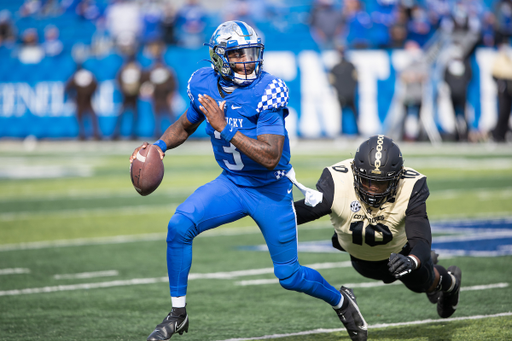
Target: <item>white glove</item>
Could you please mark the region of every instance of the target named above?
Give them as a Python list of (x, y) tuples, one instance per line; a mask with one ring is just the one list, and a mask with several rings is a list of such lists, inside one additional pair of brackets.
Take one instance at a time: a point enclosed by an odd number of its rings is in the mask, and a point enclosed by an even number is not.
[(291, 168), (289, 172), (285, 175), (303, 194), (305, 198), (305, 203), (307, 206), (314, 207), (323, 201), (323, 193), (313, 189), (311, 189), (303, 185), (295, 179), (295, 172), (293, 168)]

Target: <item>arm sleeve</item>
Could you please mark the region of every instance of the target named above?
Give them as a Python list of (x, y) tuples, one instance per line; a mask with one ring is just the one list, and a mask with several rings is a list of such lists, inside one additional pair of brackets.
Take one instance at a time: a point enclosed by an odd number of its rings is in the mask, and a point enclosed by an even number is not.
[(188, 109), (186, 113), (187, 117), (188, 120), (193, 124), (203, 121), (205, 118), (201, 111), (199, 113), (191, 101)]
[(285, 129), (284, 118), (286, 115), (288, 109), (284, 108), (280, 108), (276, 110), (268, 110), (264, 111), (259, 115), (257, 125), (257, 135), (271, 134), (283, 136), (285, 135)]
[(411, 248), (410, 254), (417, 256), (422, 264), (430, 257), (432, 239), (431, 230), (426, 210), (426, 205), (425, 201), (428, 196), (429, 192), (426, 182), (426, 178), (422, 178), (415, 184), (408, 207), (406, 211), (405, 224), (405, 228), (408, 241)]
[(301, 224), (315, 220), (320, 218), (328, 214), (330, 214), (334, 196), (334, 183), (331, 174), (327, 168), (325, 168), (316, 186), (319, 191), (323, 193), (323, 199), (321, 203), (314, 207), (307, 206), (304, 201), (304, 199), (295, 202), (294, 204), (297, 216), (297, 223)]
[(410, 211), (414, 209), (418, 206), (425, 203), (430, 193), (426, 181), (426, 177), (423, 177), (416, 182), (411, 193), (409, 203), (406, 211), (406, 215), (408, 215)]

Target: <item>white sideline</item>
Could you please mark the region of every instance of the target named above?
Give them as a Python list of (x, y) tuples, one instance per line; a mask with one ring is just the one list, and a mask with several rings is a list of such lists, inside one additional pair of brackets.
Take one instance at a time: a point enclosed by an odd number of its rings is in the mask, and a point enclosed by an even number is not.
[[(377, 328), (395, 327), (400, 326), (416, 325), (432, 323), (469, 320), (474, 320), (478, 319), (499, 317), (506, 316), (512, 316), (512, 312), (507, 312), (505, 313), (501, 313), (490, 315), (479, 315), (463, 317), (452, 318), (442, 319), (431, 319), (415, 321), (395, 323), (370, 325), (367, 327), (372, 329)], [(296, 333), (267, 335), (266, 336), (247, 338), (234, 338), (222, 340), (217, 341), (243, 341), (258, 340), (277, 339), (287, 337), (308, 335), (326, 333), (331, 333), (336, 332), (345, 331), (345, 328), (338, 328), (334, 329), (317, 329), (309, 331), (300, 332)]]
[[(0, 296), (15, 296), (19, 295), (47, 293), (65, 291), (86, 290), (90, 289), (114, 287), (168, 282), (168, 277), (159, 277), (157, 278), (138, 278), (126, 280), (117, 280), (104, 282), (51, 286), (36, 288), (15, 289), (0, 291)], [(205, 279), (233, 279), (239, 277), (266, 274), (273, 274), (274, 268), (259, 268), (261, 269), (242, 270), (227, 272), (203, 273), (191, 273), (188, 280)], [(333, 262), (309, 264), (304, 266), (316, 269), (326, 269), (350, 267), (352, 262), (346, 261), (344, 262)], [(484, 290), (509, 287), (509, 283), (497, 283), (493, 284), (473, 286), (469, 287), (462, 287), (460, 291)], [(247, 285), (270, 284), (279, 283), (274, 279), (259, 279), (261, 280), (247, 281), (250, 284), (240, 284), (244, 281), (233, 283), (236, 285)], [(358, 283), (344, 284), (350, 287), (366, 288), (386, 285), (378, 282), (366, 282), (364, 283)]]
[[(144, 241), (165, 241), (166, 233), (147, 233), (149, 234), (127, 235), (123, 235), (108, 237), (96, 237), (34, 242), (17, 243), (0, 245), (0, 252), (22, 250), (28, 250), (49, 248), (82, 246), (106, 244), (111, 244), (128, 243)], [(200, 238), (221, 236), (228, 235), (234, 235), (257, 234), (261, 233), (254, 224), (253, 226), (239, 227), (221, 228), (209, 230), (199, 235)], [(512, 219), (509, 212), (495, 212), (493, 213), (487, 213), (477, 214), (474, 218), (503, 219)], [(304, 230), (329, 229), (333, 227), (327, 222), (321, 222), (319, 223), (313, 223), (306, 226), (300, 226), (299, 233)], [(461, 220), (466, 221), (469, 219), (456, 215), (445, 215), (432, 222), (432, 228), (434, 232), (440, 231), (436, 227), (436, 222), (439, 221)], [(463, 231), (460, 229), (449, 229), (443, 228), (443, 231), (452, 233)], [(498, 233), (502, 236), (500, 230), (492, 230), (491, 234)], [(448, 241), (443, 237), (434, 237), (438, 240)], [(82, 214), (90, 214), (91, 211), (83, 210)], [(101, 212), (105, 213), (109, 210), (97, 210), (98, 213)], [(135, 209), (132, 207), (128, 209), (133, 213)], [(0, 221), (2, 221), (2, 215), (0, 212)], [(452, 238), (458, 238), (458, 236), (453, 236)], [(142, 209), (143, 205), (137, 208)]]
[[(153, 278), (138, 278), (126, 280), (119, 280), (104, 282), (51, 286), (36, 288), (17, 289), (0, 291), (0, 296), (11, 296), (29, 294), (35, 294), (55, 292), (93, 289), (98, 288), (104, 288), (135, 285), (160, 283), (163, 282), (168, 282), (168, 276), (163, 277)], [(248, 276), (264, 274), (272, 274), (274, 271), (273, 267), (271, 268), (264, 268), (247, 270), (243, 270), (227, 272), (205, 273), (191, 273), (189, 276), (189, 280), (201, 279), (230, 279), (243, 276)], [(324, 269), (348, 267), (352, 265), (350, 261), (345, 262), (338, 262), (318, 263), (306, 265), (306, 266), (317, 269)]]
[(19, 274), (23, 274), (30, 273), (30, 269), (24, 268), (7, 268), (5, 269), (0, 269), (0, 275), (4, 275)]
[[(352, 288), (369, 288), (385, 286), (394, 285), (401, 285), (402, 283), (398, 281), (388, 284), (381, 282), (374, 282), (352, 283), (346, 283), (342, 285)], [(494, 283), (496, 284), (481, 285), (462, 287), (460, 291), (464, 291), (487, 290), (492, 289), (505, 288), (509, 286), (509, 283)], [(279, 283), (278, 279), (262, 279), (250, 280), (238, 281), (233, 284), (243, 286), (257, 285), (276, 284)], [(342, 284), (339, 284), (335, 287), (338, 287)]]
[(118, 276), (119, 272), (116, 270), (108, 270), (104, 271), (86, 272), (81, 273), (69, 274), (58, 274), (54, 275), (54, 279), (64, 280), (69, 279), (85, 279), (101, 277)]
[[(65, 247), (82, 246), (108, 244), (112, 244), (127, 243), (143, 241), (160, 241), (165, 242), (166, 233), (147, 233), (149, 234), (129, 235), (124, 235), (108, 237), (100, 237), (82, 238), (50, 241), (32, 242), (0, 245), (0, 252), (6, 251), (25, 250), (42, 249), (46, 248)], [(215, 229), (206, 231), (198, 236), (200, 238), (221, 236), (230, 235), (235, 235), (256, 234), (261, 233), (256, 226), (250, 226), (246, 227), (236, 227)], [(327, 224), (312, 224), (309, 226), (300, 227), (299, 232), (302, 230), (329, 229), (333, 228)]]

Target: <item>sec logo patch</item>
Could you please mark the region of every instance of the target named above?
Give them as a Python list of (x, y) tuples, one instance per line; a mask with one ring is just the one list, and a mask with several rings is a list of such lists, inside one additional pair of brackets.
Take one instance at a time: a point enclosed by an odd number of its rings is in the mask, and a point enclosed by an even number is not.
[(351, 201), (350, 208), (352, 212), (358, 212), (361, 208), (361, 206), (359, 202), (357, 201), (353, 201), (352, 203)]

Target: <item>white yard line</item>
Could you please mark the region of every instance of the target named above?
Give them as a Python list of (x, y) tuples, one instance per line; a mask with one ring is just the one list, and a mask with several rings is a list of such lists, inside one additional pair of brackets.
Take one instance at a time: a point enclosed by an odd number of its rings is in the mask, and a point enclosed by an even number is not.
[[(343, 285), (350, 288), (369, 288), (385, 286), (394, 285), (400, 285), (403, 283), (397, 281), (390, 284), (386, 284), (382, 282), (374, 282), (352, 283), (344, 283)], [(239, 281), (235, 282), (235, 285), (244, 286), (259, 285), (276, 284), (280, 283), (278, 279), (258, 279), (254, 280), (249, 280)], [(505, 288), (509, 286), (509, 283), (494, 283), (496, 284), (482, 285), (462, 287), (460, 291), (488, 290), (491, 289)], [(337, 287), (342, 284), (338, 284)]]
[[(124, 198), (137, 198), (138, 194), (132, 188), (112, 190), (108, 189), (95, 189), (68, 189), (65, 191), (49, 191), (44, 193), (28, 194), (20, 194), (15, 199), (11, 196), (2, 197), (0, 194), (0, 203), (16, 201), (42, 201), (81, 200), (111, 199)], [(190, 195), (198, 186), (191, 186), (187, 187), (183, 186), (174, 186), (171, 188), (158, 188), (158, 195), (170, 198), (180, 197)]]
[[(168, 282), (168, 277), (158, 277), (156, 278), (141, 278), (103, 282), (53, 286), (34, 288), (17, 289), (0, 291), (0, 296), (13, 296), (17, 295), (46, 293), (64, 291), (85, 290), (89, 289), (114, 287)], [(191, 273), (188, 280), (205, 279), (231, 279), (240, 277), (267, 274), (272, 274), (274, 271), (273, 267), (265, 268), (225, 272), (205, 273)], [(351, 261), (344, 262), (331, 262), (310, 264), (305, 266), (316, 269), (328, 269), (350, 267)], [(462, 291), (467, 290), (483, 290), (508, 287), (509, 283), (498, 283), (494, 284), (460, 288)], [(276, 283), (275, 279), (262, 279), (254, 281), (245, 281), (246, 284), (239, 284), (242, 282), (235, 282), (235, 285), (252, 285)], [(346, 284), (346, 286), (364, 288), (380, 286), (385, 284), (377, 282), (367, 282), (365, 283), (358, 283)], [(70, 275), (58, 275), (61, 276), (76, 276), (72, 278), (86, 278), (97, 277), (93, 274), (101, 274), (105, 275), (106, 271), (101, 272), (93, 272)], [(117, 271), (113, 270), (107, 272), (112, 273)]]
[(54, 279), (62, 280), (67, 279), (87, 279), (92, 278), (103, 277), (118, 276), (119, 272), (116, 270), (107, 270), (105, 271), (87, 272), (71, 274), (58, 274), (54, 275)]
[(66, 285), (52, 286), (36, 288), (16, 289), (10, 290), (0, 291), (0, 296), (13, 296), (29, 294), (36, 294), (56, 292), (67, 291), (86, 290), (90, 289), (115, 287), (157, 283), (169, 281), (167, 277), (161, 277), (159, 278), (142, 278), (126, 280), (121, 280), (105, 282), (93, 283), (86, 283), (71, 285)]
[(483, 285), (471, 286), (465, 287), (461, 287), (461, 291), (468, 291), (481, 290), (485, 290), (501, 288), (505, 288), (509, 286), (509, 283), (497, 283), (495, 284)]
[(41, 242), (32, 242), (16, 244), (12, 244), (0, 245), (0, 251), (26, 250), (50, 248), (63, 247), (69, 247), (89, 245), (115, 244), (145, 241), (152, 241), (165, 240), (165, 233), (155, 233), (153, 234), (131, 235), (109, 237), (87, 238), (83, 238), (68, 240), (45, 241)]
[[(51, 286), (35, 288), (16, 289), (0, 291), (0, 296), (12, 296), (30, 294), (35, 294), (65, 291), (85, 290), (89, 289), (136, 285), (145, 284), (151, 284), (155, 283), (168, 282), (168, 277), (148, 278), (140, 278), (125, 280), (121, 280), (93, 283), (86, 283), (67, 285)], [(273, 268), (261, 268), (259, 269), (243, 270), (227, 272), (203, 273), (191, 273), (189, 276), (189, 280), (203, 279), (229, 279), (246, 276), (266, 274), (272, 274), (274, 270)], [(345, 267), (349, 266), (349, 262), (339, 262), (337, 263), (319, 263), (307, 265), (306, 266), (318, 269), (324, 269)]]
[(0, 269), (0, 275), (4, 275), (19, 274), (25, 274), (30, 273), (30, 269), (24, 268), (7, 268), (5, 269)]
[(95, 216), (97, 217), (115, 215), (132, 215), (149, 214), (160, 211), (167, 210), (169, 215), (173, 214), (178, 205), (170, 203), (171, 204), (157, 205), (148, 205), (128, 206), (112, 208), (75, 209), (57, 210), (51, 210), (36, 212), (32, 211), (8, 212), (0, 213), (0, 221), (12, 221), (34, 219), (39, 219), (48, 217), (65, 218), (88, 217)]
[[(84, 238), (49, 241), (8, 244), (0, 245), (0, 251), (28, 250), (58, 247), (79, 246), (106, 244), (111, 244), (130, 243), (142, 241), (154, 241), (165, 240), (165, 233), (150, 233), (146, 234), (117, 236), (109, 237)], [(92, 212), (98, 215), (105, 215), (122, 212), (128, 214), (140, 214), (140, 212), (148, 213), (147, 209), (151, 206), (138, 206), (122, 209), (117, 209), (113, 210), (109, 209), (87, 210), (72, 210), (62, 213), (62, 217), (76, 217), (79, 215), (90, 217)], [(212, 229), (199, 235), (200, 238), (222, 236), (229, 235), (233, 236), (260, 233), (259, 229), (255, 226), (248, 226), (246, 227), (236, 227)], [(510, 236), (510, 231), (499, 229), (489, 229), (478, 234), (478, 239), (490, 239), (506, 237)], [(468, 228), (473, 233), (469, 236), (444, 236), (434, 237), (434, 241), (439, 242), (470, 240), (474, 239), (474, 228)], [(327, 221), (323, 222), (304, 225), (299, 227), (299, 236), (301, 231), (311, 230), (332, 229), (331, 224)], [(511, 220), (510, 212), (484, 213), (478, 215), (480, 218), (501, 219)], [(438, 228), (436, 220), (431, 222), (433, 232), (458, 233), (467, 231), (460, 227), (455, 229), (447, 227)], [(453, 216), (442, 216), (442, 222), (439, 218), (438, 222), (444, 224), (456, 218), (465, 218), (456, 223), (467, 222), (471, 224), (472, 220), (465, 217)], [(176, 205), (163, 205), (165, 206), (150, 207), (156, 211), (167, 208), (171, 211), (175, 210)], [(2, 217), (7, 218), (8, 213), (0, 214), (0, 221), (3, 221)]]
[[(93, 245), (106, 244), (112, 244), (127, 243), (143, 241), (165, 241), (166, 233), (154, 233), (150, 234), (130, 235), (125, 235), (109, 237), (84, 238), (65, 240), (33, 242), (0, 245), (0, 252), (5, 251), (37, 249), (60, 247), (67, 247)], [(235, 227), (214, 229), (206, 231), (198, 236), (200, 238), (221, 236), (232, 235), (230, 236), (253, 234), (261, 233), (259, 229), (255, 226), (249, 226), (247, 227)], [(301, 230), (314, 230), (319, 229), (332, 228), (328, 222), (324, 224), (308, 224), (308, 226), (300, 227), (299, 230), (299, 235)]]
[[(370, 325), (367, 327), (371, 329), (404, 326), (419, 325), (433, 323), (442, 323), (454, 321), (475, 320), (479, 319), (500, 317), (507, 316), (512, 316), (512, 312), (504, 312), (506, 313), (501, 313), (489, 315), (479, 315), (463, 317), (440, 319), (431, 319), (415, 321), (395, 323), (381, 324)], [(338, 328), (334, 329), (318, 329), (296, 333), (267, 335), (259, 337), (243, 338), (234, 338), (222, 340), (217, 341), (242, 341), (261, 340), (276, 339), (288, 337), (308, 335), (317, 334), (330, 333), (344, 331), (346, 330), (343, 328)]]
[[(134, 141), (67, 141), (63, 143), (59, 141), (51, 141), (37, 140), (33, 150), (28, 149), (22, 140), (3, 140), (0, 144), (0, 152), (11, 152), (15, 150), (20, 152), (37, 153), (67, 153), (74, 154), (78, 153), (110, 156), (111, 155), (130, 155), (134, 147), (141, 144), (144, 140)], [(487, 156), (500, 155), (512, 155), (510, 144), (483, 143), (479, 144), (458, 142), (459, 143), (442, 143), (435, 145), (428, 142), (416, 142), (414, 143), (401, 143), (400, 148), (405, 155), (413, 154), (424, 155), (428, 157), (451, 156), (459, 157), (464, 154)], [(316, 155), (331, 155), (340, 151), (346, 151), (348, 157), (363, 142), (364, 138), (351, 138), (340, 137), (336, 138), (308, 139), (292, 139), (290, 142), (292, 150), (292, 155), (308, 155), (312, 153)], [(173, 150), (173, 155), (212, 155), (211, 144), (208, 139), (199, 139), (195, 140), (189, 140), (178, 148)]]
[[(354, 283), (344, 283), (343, 285), (347, 287), (354, 288), (370, 288), (384, 286), (394, 285), (398, 285), (403, 284), (398, 281), (388, 284), (381, 282), (376, 282)], [(249, 280), (239, 281), (235, 282), (235, 285), (245, 286), (256, 285), (279, 284), (279, 280), (275, 278), (273, 279), (265, 279)], [(338, 287), (342, 285), (341, 284), (334, 286)]]

